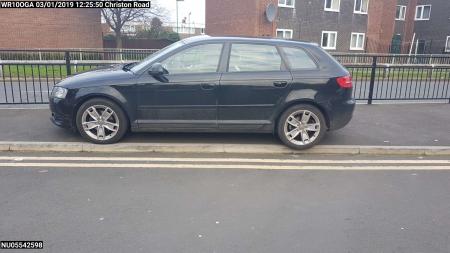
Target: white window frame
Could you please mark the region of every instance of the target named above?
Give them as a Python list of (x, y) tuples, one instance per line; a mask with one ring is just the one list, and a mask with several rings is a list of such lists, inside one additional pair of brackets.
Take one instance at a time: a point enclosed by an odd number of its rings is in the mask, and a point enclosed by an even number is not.
[[(320, 40), (320, 45), (323, 49), (332, 50), (336, 50), (337, 42), (337, 38), (338, 32), (336, 31), (322, 31), (321, 42)], [(325, 48), (322, 44), (323, 42), (323, 38), (325, 33), (331, 34), (335, 34), (334, 47), (329, 47), (329, 40), (327, 45)]]
[[(282, 40), (283, 39), (292, 39), (293, 37), (293, 30), (291, 29), (276, 29), (276, 33), (278, 34), (278, 32), (282, 32), (283, 34)], [(285, 36), (286, 32), (290, 32), (291, 36), (289, 37), (287, 37)]]
[[(287, 0), (278, 0), (278, 7), (289, 8), (295, 8), (295, 0), (292, 0), (292, 5), (288, 5), (286, 4)], [(279, 2), (284, 1), (284, 4)]]
[(341, 0), (330, 0), (333, 1), (338, 1), (338, 9), (327, 8), (326, 5), (327, 0), (324, 0), (324, 9), (325, 11), (336, 12), (340, 12), (340, 10)]
[[(360, 50), (358, 51), (364, 50), (365, 44), (365, 33), (351, 33), (350, 46), (350, 50)], [(357, 37), (356, 43), (356, 47), (352, 47), (353, 35), (356, 35)], [(359, 39), (362, 34), (362, 46), (360, 49), (358, 46)]]
[(354, 13), (357, 14), (368, 14), (369, 2), (369, 0), (367, 0), (367, 11), (365, 12), (361, 11), (361, 10), (363, 6), (363, 1), (365, 0), (361, 0), (361, 8), (360, 10), (356, 10), (356, 6), (357, 0), (355, 0), (354, 3)]
[(403, 5), (397, 5), (396, 8), (400, 7), (400, 17), (396, 18), (398, 17), (395, 17), (395, 20), (404, 21), (406, 17), (406, 14), (407, 6)]
[[(421, 21), (422, 20), (430, 20), (431, 16), (431, 11), (432, 5), (417, 5), (416, 8), (415, 16), (415, 20)], [(429, 6), (430, 8), (430, 17), (426, 18), (423, 18), (424, 10), (426, 6)], [(417, 13), (418, 15), (419, 8), (421, 8), (420, 17), (421, 18), (417, 18)]]
[(447, 36), (446, 40), (445, 51), (446, 52), (450, 52), (450, 36)]

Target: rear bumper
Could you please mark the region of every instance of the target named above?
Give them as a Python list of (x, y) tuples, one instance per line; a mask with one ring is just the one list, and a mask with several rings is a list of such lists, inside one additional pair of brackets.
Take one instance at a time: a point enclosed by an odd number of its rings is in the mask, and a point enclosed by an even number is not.
[(336, 103), (332, 105), (330, 114), (329, 115), (329, 121), (330, 123), (329, 130), (336, 130), (340, 129), (344, 127), (351, 121), (355, 107), (356, 103), (354, 99), (350, 99), (342, 102)]

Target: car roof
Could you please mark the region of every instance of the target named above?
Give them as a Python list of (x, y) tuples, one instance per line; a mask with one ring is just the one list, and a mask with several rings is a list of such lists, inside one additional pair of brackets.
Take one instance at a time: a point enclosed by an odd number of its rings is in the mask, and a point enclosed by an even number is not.
[(251, 37), (229, 36), (217, 36), (201, 35), (199, 36), (195, 36), (184, 39), (183, 41), (185, 44), (189, 44), (193, 43), (207, 41), (234, 42), (265, 43), (272, 44), (295, 45), (312, 46), (317, 46), (317, 43), (298, 41), (287, 40), (275, 38), (271, 38), (263, 37), (265, 38), (255, 37)]

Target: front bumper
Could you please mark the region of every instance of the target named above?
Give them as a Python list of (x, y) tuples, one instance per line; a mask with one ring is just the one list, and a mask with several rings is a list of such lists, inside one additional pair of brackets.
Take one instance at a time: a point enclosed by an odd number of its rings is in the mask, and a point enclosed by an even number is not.
[(51, 112), (51, 116), (50, 119), (52, 123), (59, 127), (71, 129), (74, 129), (74, 125), (70, 108), (64, 99), (52, 98), (52, 96), (49, 100), (49, 104)]
[(71, 120), (66, 119), (61, 115), (56, 114), (52, 112), (52, 114), (50, 118), (51, 122), (55, 125), (59, 127), (64, 128), (72, 129), (73, 127), (70, 121)]

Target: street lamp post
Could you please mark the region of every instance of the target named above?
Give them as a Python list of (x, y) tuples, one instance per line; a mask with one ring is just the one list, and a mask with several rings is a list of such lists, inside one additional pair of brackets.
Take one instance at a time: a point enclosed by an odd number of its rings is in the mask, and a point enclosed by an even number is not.
[(191, 25), (191, 21), (190, 23), (191, 17), (191, 12), (189, 12), (188, 17), (188, 26), (187, 24), (188, 28), (189, 34), (193, 34), (190, 32), (192, 31), (191, 28), (192, 30)]
[(179, 35), (179, 20), (178, 15), (179, 17), (178, 12), (178, 2), (183, 1), (185, 0), (176, 0), (176, 19), (177, 25), (176, 23), (177, 27), (177, 32)]

